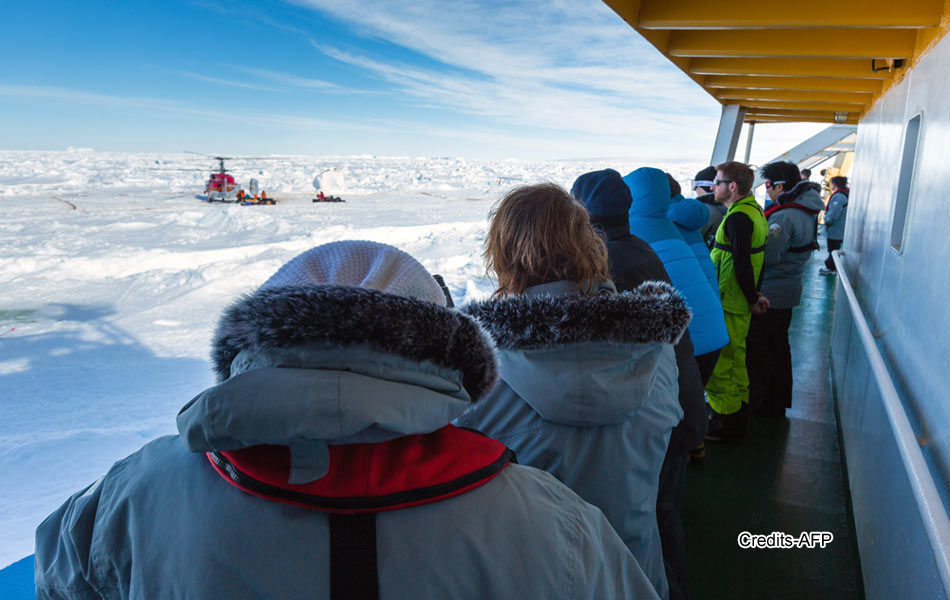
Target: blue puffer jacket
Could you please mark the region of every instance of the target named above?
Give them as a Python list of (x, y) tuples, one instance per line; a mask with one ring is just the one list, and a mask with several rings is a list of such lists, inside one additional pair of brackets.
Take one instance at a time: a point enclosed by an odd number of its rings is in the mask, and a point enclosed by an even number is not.
[(693, 315), (689, 330), (693, 342), (695, 355), (702, 355), (722, 348), (730, 341), (718, 292), (718, 284), (712, 289), (695, 255), (674, 225), (667, 216), (670, 202), (670, 190), (668, 178), (665, 172), (658, 169), (645, 167), (628, 174), (624, 179), (631, 191), (633, 199), (629, 214), (630, 232), (648, 243), (661, 259), (675, 287), (684, 297)]
[(604, 512), (663, 598), (669, 597), (656, 516), (658, 480), (671, 432), (684, 415), (678, 399), (676, 362), (672, 345), (682, 333), (690, 316), (680, 296), (667, 283), (646, 282), (632, 292), (617, 295), (611, 282), (600, 284), (597, 295), (581, 296), (573, 283), (562, 281), (530, 287), (523, 295), (472, 304), (463, 309), (478, 319), (495, 339), (499, 354), (501, 382), (456, 421), (460, 425), (473, 427), (499, 440), (515, 451), (520, 463), (546, 470)]
[(702, 228), (708, 223), (710, 212), (710, 207), (697, 199), (685, 198), (680, 194), (671, 198), (667, 217), (672, 221), (683, 238), (693, 252), (712, 290), (718, 295), (719, 288), (714, 265), (702, 234)]
[[(386, 496), (371, 494), (374, 473), (384, 481), (401, 482), (431, 454), (444, 469), (453, 463), (443, 458), (452, 446), (424, 446), (494, 383), (495, 361), (489, 340), (469, 318), (431, 303), (357, 288), (309, 285), (260, 291), (233, 306), (222, 321), (215, 345), (215, 360), (221, 383), (201, 393), (184, 407), (177, 418), (180, 435), (160, 438), (115, 464), (106, 476), (72, 497), (37, 528), (35, 582), (39, 599), (140, 598), (330, 598), (330, 520), (326, 511), (259, 497), (247, 480), (257, 474), (213, 467), (211, 461), (228, 453), (266, 451), (283, 470), (283, 489), (299, 495), (326, 476), (357, 492), (356, 500), (373, 501)], [(511, 463), (479, 487), (437, 502), (375, 513), (379, 596), (388, 599), (432, 598), (657, 598), (653, 587), (603, 515), (546, 472)], [(388, 443), (414, 445), (421, 453), (390, 453), (388, 464), (377, 461)], [(346, 452), (359, 452), (366, 460), (336, 461)]]

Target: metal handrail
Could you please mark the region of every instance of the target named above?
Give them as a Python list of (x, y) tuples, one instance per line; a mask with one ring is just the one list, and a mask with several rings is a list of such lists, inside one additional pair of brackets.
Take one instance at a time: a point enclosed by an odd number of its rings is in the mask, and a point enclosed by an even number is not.
[(905, 468), (930, 541), (936, 566), (946, 591), (950, 592), (950, 520), (940, 495), (898, 394), (863, 313), (845, 269), (844, 252), (836, 249), (832, 254), (841, 287), (847, 296), (853, 320), (868, 359), (870, 368), (877, 383), (888, 419), (895, 437), (900, 455)]

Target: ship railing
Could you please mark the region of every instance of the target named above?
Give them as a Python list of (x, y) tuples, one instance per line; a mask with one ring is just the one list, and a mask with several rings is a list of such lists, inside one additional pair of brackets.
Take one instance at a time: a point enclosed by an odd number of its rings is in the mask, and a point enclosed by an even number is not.
[(848, 302), (853, 325), (857, 332), (871, 372), (877, 385), (889, 423), (928, 537), (937, 569), (945, 591), (950, 591), (950, 520), (933, 477), (926, 461), (897, 390), (866, 319), (846, 270), (845, 251), (837, 250), (832, 253), (839, 280), (839, 289), (843, 290)]

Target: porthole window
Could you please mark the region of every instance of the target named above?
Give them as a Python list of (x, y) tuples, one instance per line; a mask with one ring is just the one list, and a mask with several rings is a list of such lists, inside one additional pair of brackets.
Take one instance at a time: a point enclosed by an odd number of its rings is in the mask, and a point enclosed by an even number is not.
[(921, 114), (918, 114), (909, 121), (906, 129), (900, 166), (899, 178), (891, 234), (891, 246), (900, 253), (902, 250), (906, 220), (908, 215), (918, 147), (921, 121)]

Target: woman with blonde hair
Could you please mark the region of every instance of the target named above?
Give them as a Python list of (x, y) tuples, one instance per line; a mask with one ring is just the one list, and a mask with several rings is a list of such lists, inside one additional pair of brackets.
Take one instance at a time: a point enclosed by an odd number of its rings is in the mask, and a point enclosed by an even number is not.
[(680, 295), (666, 282), (646, 282), (631, 292), (619, 294), (609, 278), (607, 251), (585, 208), (554, 183), (520, 187), (506, 195), (492, 214), (484, 254), (489, 271), (497, 278), (497, 289), (492, 299), (467, 305), (463, 310), (480, 322), (495, 339), (500, 363), (500, 380), (480, 403), (471, 406), (456, 422), (478, 429), (514, 450), (520, 463), (547, 470), (603, 512), (629, 548), (662, 598), (669, 597), (655, 512), (658, 478), (672, 429), (684, 415), (677, 399), (677, 372), (673, 347), (690, 321), (690, 313)]

